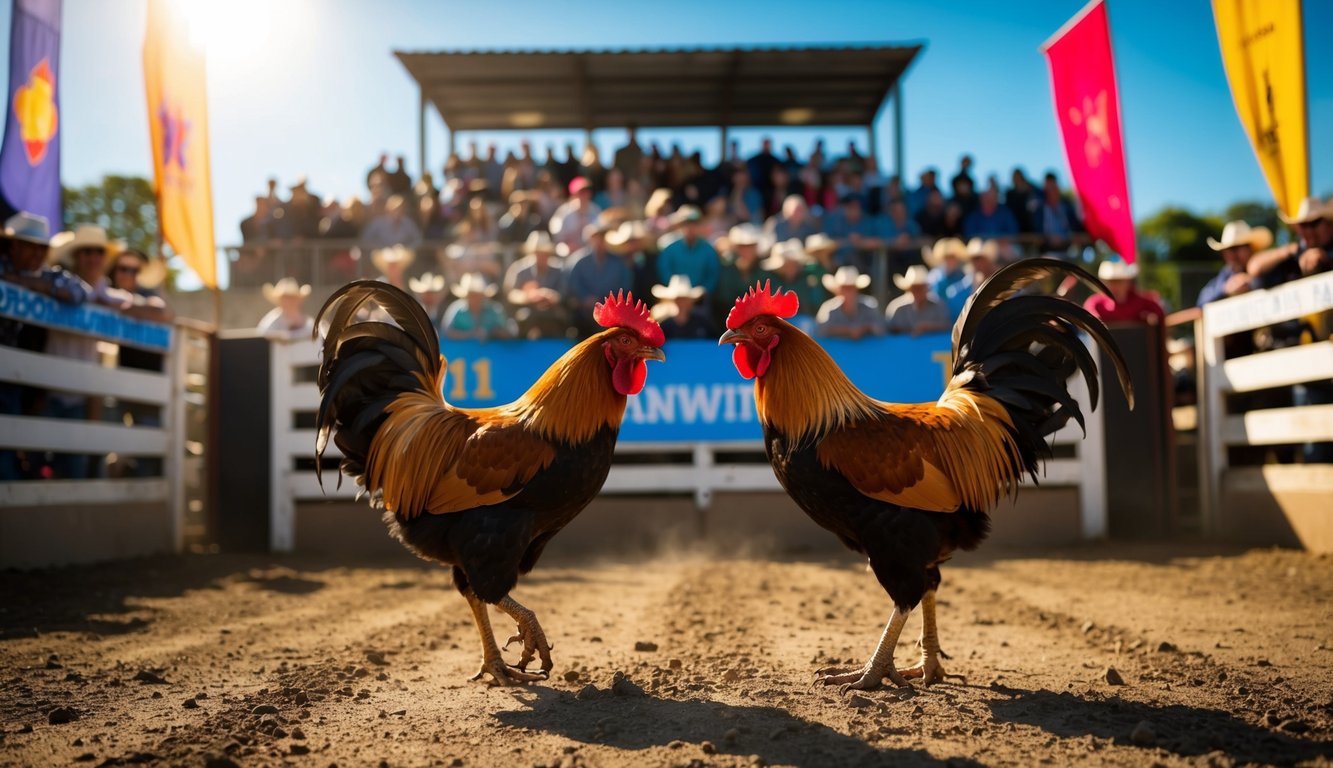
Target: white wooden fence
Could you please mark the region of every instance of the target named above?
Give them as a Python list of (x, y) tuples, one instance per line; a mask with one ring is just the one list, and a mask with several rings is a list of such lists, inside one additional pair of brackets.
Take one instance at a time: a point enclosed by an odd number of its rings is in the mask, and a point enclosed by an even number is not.
[[(96, 398), (106, 397), (161, 408), (160, 426), (127, 426), (117, 423), (0, 413), (0, 450), (91, 455), (105, 454), (162, 459), (161, 477), (102, 479), (20, 480), (0, 483), (0, 507), (84, 506), (115, 516), (117, 504), (163, 503), (170, 509), (170, 540), (178, 551), (183, 543), (185, 513), (183, 464), (185, 449), (185, 376), (184, 333), (157, 324), (128, 321), (110, 310), (89, 306), (78, 310), (87, 327), (131, 327), (154, 329), (169, 339), (162, 372), (108, 367), (103, 359), (89, 361), (58, 357), (0, 345), (0, 382)], [(22, 320), (23, 324), (47, 326), (97, 339), (100, 345), (126, 343), (124, 339), (83, 331), (68, 324), (43, 322), (50, 300), (12, 285), (5, 285), (5, 305), (0, 307), (0, 316)], [(20, 306), (38, 307), (38, 311), (17, 311)], [(111, 352), (115, 349), (102, 345), (102, 351)]]
[[(358, 488), (345, 477), (339, 489), (336, 469), (325, 472), (323, 490), (317, 482), (313, 466), (316, 430), (297, 423), (312, 424), (320, 400), (313, 370), (319, 364), (318, 347), (308, 339), (272, 338), (271, 394), (272, 452), (270, 539), (273, 550), (289, 551), (295, 547), (295, 502), (328, 498), (351, 499)], [(664, 443), (621, 442), (615, 452), (623, 461), (614, 464), (602, 492), (608, 494), (690, 493), (701, 510), (710, 506), (715, 492), (781, 491), (764, 455), (761, 441), (736, 442)], [(1071, 390), (1086, 414), (1087, 436), (1073, 423), (1052, 436), (1054, 446), (1071, 446), (1075, 456), (1048, 461), (1042, 486), (1077, 486), (1080, 493), (1080, 529), (1085, 539), (1105, 536), (1107, 527), (1105, 452), (1101, 411), (1088, 408), (1086, 388), (1078, 375), (1071, 382)], [(325, 457), (341, 456), (331, 440)], [(719, 455), (736, 457), (737, 453), (746, 460), (719, 462)], [(640, 457), (651, 455), (657, 462), (643, 463)]]
[[(1333, 404), (1270, 408), (1232, 414), (1227, 408), (1226, 395), (1333, 380), (1333, 344), (1325, 328), (1319, 341), (1226, 360), (1223, 341), (1227, 336), (1319, 314), (1333, 310), (1333, 273), (1324, 273), (1262, 291), (1256, 291), (1205, 305), (1201, 322), (1196, 325), (1196, 343), (1202, 353), (1198, 368), (1200, 398), (1199, 427), (1202, 435), (1201, 478), (1205, 530), (1213, 530), (1221, 501), (1223, 479), (1229, 469), (1227, 446), (1264, 446), (1333, 441)], [(1327, 471), (1296, 465), (1282, 465), (1269, 475), (1300, 475), (1316, 479), (1329, 477)], [(1333, 495), (1333, 486), (1323, 490)]]

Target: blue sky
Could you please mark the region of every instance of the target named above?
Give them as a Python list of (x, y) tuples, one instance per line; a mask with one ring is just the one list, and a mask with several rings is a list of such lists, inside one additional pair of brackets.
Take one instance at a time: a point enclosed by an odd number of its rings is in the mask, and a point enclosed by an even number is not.
[[(633, 12), (628, 2), (429, 2), (422, 0), (188, 0), (202, 7), (208, 51), (215, 208), (219, 244), (239, 241), (238, 224), (270, 175), (287, 182), (304, 173), (317, 193), (342, 196), (361, 192), (365, 172), (380, 151), (406, 154), (416, 172), (417, 90), (391, 53), (393, 49), (597, 47), (926, 41), (926, 48), (905, 81), (905, 160), (910, 174), (931, 163), (950, 173), (964, 150), (975, 155), (981, 175), (1023, 165), (1033, 174), (1052, 168), (1067, 175), (1050, 105), (1048, 71), (1037, 47), (1083, 5), (1083, 0), (916, 2), (675, 1)], [(1221, 62), (1208, 1), (1109, 0), (1135, 213), (1142, 216), (1168, 202), (1215, 210), (1236, 199), (1268, 198), (1266, 187), (1233, 109)], [(86, 183), (110, 172), (149, 175), (151, 165), (141, 70), (144, 0), (65, 0), (62, 75), (63, 176), (66, 184)], [(1313, 188), (1327, 195), (1333, 186), (1333, 80), (1311, 77), (1309, 98)], [(1333, 47), (1309, 44), (1312, 29), (1333, 29), (1333, 2), (1305, 2), (1307, 72), (1333, 72)], [(678, 137), (716, 156), (716, 132), (645, 132), (648, 138)], [(443, 125), (432, 113), (429, 133), (430, 165), (438, 171), (446, 144)], [(773, 132), (780, 144), (790, 136), (803, 155), (810, 147), (812, 132)], [(878, 127), (883, 155), (890, 157), (892, 122), (884, 118)], [(835, 150), (864, 131), (825, 131)], [(577, 139), (580, 134), (536, 133), (536, 145)], [(738, 132), (745, 151), (757, 146), (761, 131)], [(619, 131), (596, 135), (604, 149), (620, 143)], [(516, 146), (517, 133), (478, 137)], [(10, 2), (0, 6), (0, 29), (9, 29)]]

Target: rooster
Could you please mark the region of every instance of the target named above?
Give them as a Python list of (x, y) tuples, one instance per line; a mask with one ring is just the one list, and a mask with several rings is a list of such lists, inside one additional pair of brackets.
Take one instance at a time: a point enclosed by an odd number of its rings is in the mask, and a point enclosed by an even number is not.
[[(446, 367), (432, 322), (415, 299), (397, 288), (376, 281), (357, 281), (335, 292), (321, 309), (315, 327), (327, 324), (318, 379), (321, 395), (316, 453), (321, 458), (331, 435), (343, 455), (340, 470), (354, 479), (382, 513), (392, 535), (418, 556), (452, 566), (453, 583), (469, 605), (481, 639), (482, 664), (473, 681), (491, 677), (490, 684), (510, 685), (547, 678), (553, 666), (549, 642), (535, 614), (509, 596), (520, 575), (532, 570), (547, 543), (595, 498), (607, 477), (628, 395), (637, 394), (646, 382), (646, 360), (663, 361), (663, 332), (642, 303), (621, 292), (594, 306), (593, 319), (606, 329), (568, 350), (517, 400), (494, 408), (453, 408), (442, 396)], [(506, 665), (491, 629), (487, 605), (494, 605), (516, 622), (518, 630), (506, 645), (521, 640), (523, 652), (517, 665)], [(372, 300), (395, 322), (355, 321), (359, 309)], [(526, 671), (535, 656), (542, 660), (539, 672)]]
[[(743, 378), (755, 380), (755, 404), (764, 434), (766, 454), (783, 488), (816, 523), (837, 535), (846, 546), (868, 558), (870, 568), (895, 605), (875, 652), (863, 667), (849, 672), (821, 671), (817, 682), (849, 689), (874, 689), (886, 678), (902, 687), (913, 677), (929, 685), (945, 679), (935, 619), (935, 596), (941, 580), (939, 567), (955, 550), (974, 550), (989, 533), (989, 512), (1005, 494), (1013, 494), (1025, 473), (1036, 480), (1042, 459), (1051, 455), (1045, 439), (1073, 418), (1082, 426), (1083, 416), (1067, 389), (1067, 379), (1079, 370), (1086, 379), (1093, 408), (1098, 398), (1096, 363), (1078, 335), (1080, 329), (1094, 336), (1113, 361), (1130, 407), (1134, 398), (1122, 356), (1103, 324), (1077, 305), (1056, 297), (1015, 294), (1026, 285), (1053, 275), (1071, 275), (1105, 294), (1106, 286), (1079, 268), (1049, 258), (1023, 260), (996, 273), (976, 291), (953, 328), (952, 378), (937, 403), (895, 404), (874, 400), (857, 389), (822, 347), (786, 320), (798, 312), (797, 296), (761, 286), (736, 299), (719, 344), (734, 344), (733, 361)], [(897, 670), (892, 655), (908, 615), (918, 604), (922, 607), (921, 661), (912, 669)]]

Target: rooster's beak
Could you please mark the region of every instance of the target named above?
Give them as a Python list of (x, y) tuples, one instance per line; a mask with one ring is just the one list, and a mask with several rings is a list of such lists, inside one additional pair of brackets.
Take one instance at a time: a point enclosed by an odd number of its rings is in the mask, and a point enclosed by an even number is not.
[(661, 362), (665, 362), (666, 358), (662, 349), (655, 347), (644, 347), (640, 353), (641, 358), (648, 360), (653, 360)]
[(746, 335), (736, 330), (728, 330), (719, 338), (718, 345), (731, 344), (737, 344), (748, 339)]

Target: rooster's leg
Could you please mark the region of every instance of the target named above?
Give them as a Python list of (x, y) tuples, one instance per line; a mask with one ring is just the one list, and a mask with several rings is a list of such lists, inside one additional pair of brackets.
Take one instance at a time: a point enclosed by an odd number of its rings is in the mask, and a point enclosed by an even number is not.
[(509, 638), (504, 647), (508, 648), (511, 643), (522, 641), (523, 651), (517, 666), (518, 670), (526, 670), (527, 665), (537, 656), (541, 659), (541, 672), (546, 677), (554, 666), (549, 652), (552, 648), (534, 612), (520, 604), (507, 595), (498, 605), (501, 610), (515, 620), (517, 625), (516, 634)]
[(917, 666), (900, 671), (904, 678), (921, 678), (923, 686), (929, 686), (950, 677), (962, 678), (962, 675), (950, 675), (945, 672), (938, 659), (943, 655), (940, 649), (935, 618), (935, 589), (924, 593), (921, 601), (922, 619), (922, 627), (920, 641), (922, 652), (921, 662)]
[(841, 685), (840, 694), (852, 689), (869, 690), (877, 688), (886, 677), (897, 686), (907, 686), (907, 682), (896, 670), (893, 659), (893, 654), (903, 627), (910, 612), (895, 607), (882, 635), (878, 645), (871, 658), (861, 669), (843, 674), (821, 674), (815, 682), (825, 685)]
[(477, 681), (489, 674), (492, 679), (492, 685), (511, 685), (545, 679), (545, 675), (528, 673), (506, 665), (493, 635), (487, 605), (469, 589), (463, 594), (472, 611), (481, 639), (483, 654), (482, 668), (470, 680)]

